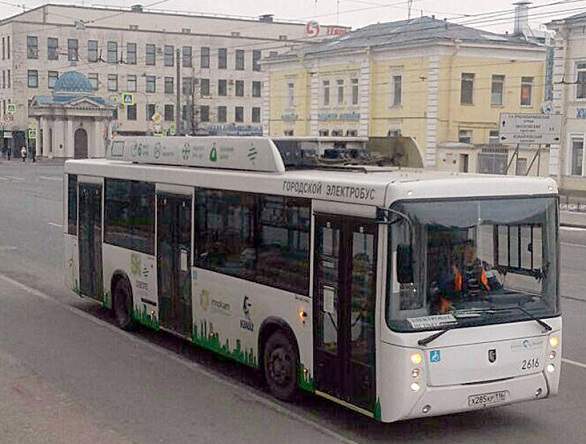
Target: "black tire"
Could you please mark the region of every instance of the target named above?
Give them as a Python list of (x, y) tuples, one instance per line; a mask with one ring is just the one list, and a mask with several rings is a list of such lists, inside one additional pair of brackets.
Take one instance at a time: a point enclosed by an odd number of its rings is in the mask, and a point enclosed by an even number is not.
[(275, 331), (269, 338), (265, 345), (263, 358), (265, 379), (272, 394), (277, 398), (286, 401), (291, 401), (296, 399), (298, 395), (298, 366), (299, 358), (297, 349), (289, 337), (283, 331)]
[(116, 282), (113, 293), (113, 310), (116, 321), (119, 327), (124, 330), (129, 331), (133, 330), (136, 326), (136, 325), (132, 318), (132, 292), (127, 279), (122, 278)]

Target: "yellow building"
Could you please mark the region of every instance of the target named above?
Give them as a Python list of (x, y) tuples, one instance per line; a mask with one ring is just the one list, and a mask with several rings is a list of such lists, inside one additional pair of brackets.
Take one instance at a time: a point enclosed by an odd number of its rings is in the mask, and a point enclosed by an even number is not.
[(295, 49), (289, 53), (268, 57), (263, 67), (267, 75), (265, 88), (268, 105), (263, 124), (265, 134), (275, 137), (307, 137), (322, 138), (342, 148), (345, 138), (365, 138), (371, 148), (387, 153), (397, 164), (414, 166), (421, 165), (447, 170), (509, 174), (524, 173), (531, 165), (530, 175), (548, 175), (547, 150), (532, 146), (499, 145), (499, 117), (501, 113), (539, 113), (544, 95), (546, 46), (519, 35), (499, 35), (427, 17), (412, 20), (374, 24), (321, 44)]

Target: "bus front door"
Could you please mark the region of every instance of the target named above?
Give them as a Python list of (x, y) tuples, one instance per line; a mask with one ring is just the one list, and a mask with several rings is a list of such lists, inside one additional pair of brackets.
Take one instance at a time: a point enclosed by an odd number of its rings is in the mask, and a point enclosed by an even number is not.
[(316, 219), (314, 299), (314, 329), (315, 345), (314, 350), (315, 390), (343, 401), (362, 410), (375, 412), (375, 373), (374, 310), (375, 304), (377, 225), (372, 222), (327, 215), (318, 215)]
[(78, 234), (80, 290), (81, 294), (101, 301), (103, 300), (102, 271), (102, 249), (101, 198), (102, 186), (98, 184), (84, 183), (79, 183), (79, 227)]
[(160, 321), (161, 326), (179, 334), (191, 337), (192, 327), (191, 274), (190, 270), (191, 254), (191, 238), (192, 200), (191, 196), (187, 196), (167, 194), (158, 194), (158, 217), (157, 222), (158, 244), (157, 257)]

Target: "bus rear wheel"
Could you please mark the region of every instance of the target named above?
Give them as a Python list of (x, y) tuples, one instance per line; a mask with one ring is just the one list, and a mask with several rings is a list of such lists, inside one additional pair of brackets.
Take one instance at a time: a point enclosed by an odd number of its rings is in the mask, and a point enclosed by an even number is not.
[(264, 361), (264, 373), (267, 384), (272, 394), (281, 400), (290, 401), (294, 400), (298, 394), (298, 361), (299, 359), (297, 349), (288, 336), (281, 331), (277, 331), (271, 335), (265, 345), (263, 361)]
[(113, 309), (116, 321), (119, 327), (124, 330), (129, 331), (135, 329), (135, 324), (132, 318), (132, 299), (130, 286), (127, 280), (123, 278), (119, 280), (115, 285), (113, 293)]

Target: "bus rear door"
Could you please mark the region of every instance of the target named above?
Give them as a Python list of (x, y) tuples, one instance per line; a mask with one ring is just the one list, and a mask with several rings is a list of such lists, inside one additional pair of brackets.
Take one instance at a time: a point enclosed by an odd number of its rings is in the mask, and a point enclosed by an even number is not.
[(84, 183), (80, 182), (78, 190), (79, 194), (79, 228), (78, 232), (79, 258), (80, 291), (82, 295), (102, 301), (103, 295), (102, 274), (102, 225), (101, 218), (102, 196), (102, 185), (93, 183)]

